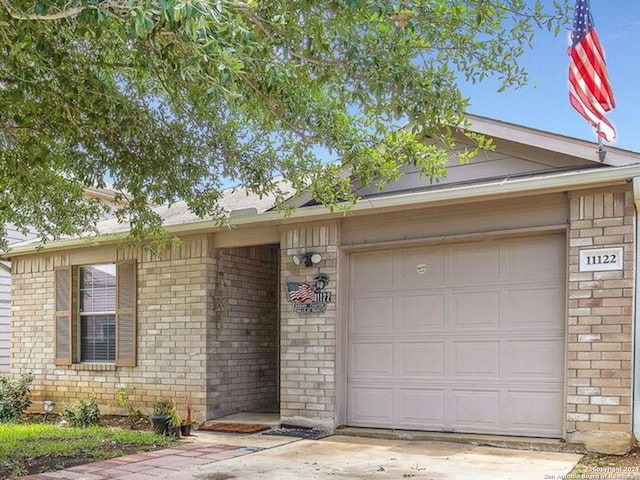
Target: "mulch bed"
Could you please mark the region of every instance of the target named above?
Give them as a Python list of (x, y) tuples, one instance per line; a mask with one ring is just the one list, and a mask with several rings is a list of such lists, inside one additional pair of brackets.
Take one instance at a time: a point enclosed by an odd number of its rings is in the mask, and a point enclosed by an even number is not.
[(291, 428), (281, 427), (279, 428), (275, 428), (263, 433), (263, 435), (288, 436), (311, 440), (318, 440), (329, 436), (329, 434), (325, 432), (311, 429), (297, 428)]
[(259, 424), (251, 424), (229, 423), (215, 423), (213, 424), (200, 426), (198, 430), (217, 432), (236, 433), (242, 433), (246, 434), (262, 432), (271, 428), (269, 425)]
[[(107, 427), (116, 427), (133, 430), (141, 430), (152, 431), (152, 426), (150, 420), (145, 416), (136, 418), (120, 415), (100, 415), (100, 425)], [(23, 415), (21, 419), (24, 423), (44, 423), (44, 414), (31, 413)], [(51, 424), (58, 424), (62, 419), (61, 415), (57, 414), (49, 414), (46, 419), (46, 423)]]

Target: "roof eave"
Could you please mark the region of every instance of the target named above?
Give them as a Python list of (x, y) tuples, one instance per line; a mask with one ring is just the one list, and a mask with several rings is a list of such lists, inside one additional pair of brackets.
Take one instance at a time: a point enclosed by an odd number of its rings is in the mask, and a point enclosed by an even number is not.
[[(446, 203), (459, 203), (472, 201), (493, 199), (510, 196), (518, 196), (578, 189), (584, 187), (593, 187), (625, 182), (640, 175), (640, 165), (604, 168), (544, 175), (545, 176), (510, 179), (480, 184), (457, 186), (450, 188), (385, 196), (360, 200), (346, 215), (363, 215), (373, 210), (386, 211), (414, 209)], [(291, 223), (336, 218), (344, 216), (344, 212), (327, 210), (324, 206), (313, 206), (298, 209), (288, 215), (283, 212), (274, 211), (239, 217), (233, 220), (232, 227), (239, 228), (281, 223)], [(10, 248), (3, 258), (47, 251), (65, 250), (75, 248), (120, 243), (125, 237), (127, 232), (82, 238), (66, 239), (43, 245), (31, 244), (21, 246), (18, 244)], [(204, 220), (183, 224), (166, 226), (167, 231), (176, 235), (187, 234), (209, 233), (228, 229), (215, 221)]]
[(467, 118), (471, 124), (469, 130), (492, 138), (501, 139), (545, 150), (552, 151), (592, 161), (600, 164), (619, 167), (640, 164), (640, 153), (625, 150), (610, 146), (603, 147), (606, 154), (603, 161), (599, 160), (597, 144), (582, 140), (553, 133), (513, 124), (471, 114), (467, 114)]

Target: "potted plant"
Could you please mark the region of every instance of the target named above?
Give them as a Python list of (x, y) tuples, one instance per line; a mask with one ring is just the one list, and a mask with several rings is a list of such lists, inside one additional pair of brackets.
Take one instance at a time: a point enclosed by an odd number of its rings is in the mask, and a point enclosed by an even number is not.
[(168, 429), (169, 435), (176, 437), (180, 437), (182, 419), (178, 413), (176, 407), (175, 409), (175, 403), (173, 408), (169, 414), (168, 419), (168, 425), (169, 423)]
[(191, 427), (192, 423), (191, 414), (191, 406), (189, 401), (187, 404), (187, 414), (185, 420), (182, 422), (181, 427), (181, 435), (184, 436), (190, 436)]
[(153, 405), (153, 411), (150, 417), (155, 432), (161, 434), (167, 434), (169, 430), (171, 416), (175, 409), (175, 404), (173, 400), (165, 397), (164, 399), (156, 400)]

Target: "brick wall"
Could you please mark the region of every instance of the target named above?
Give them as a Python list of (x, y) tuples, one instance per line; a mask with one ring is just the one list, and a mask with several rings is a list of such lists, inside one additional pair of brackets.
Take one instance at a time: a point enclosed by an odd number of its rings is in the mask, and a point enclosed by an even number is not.
[[(281, 379), (281, 423), (324, 428), (330, 430), (335, 427), (336, 411), (336, 345), (337, 323), (336, 292), (338, 269), (338, 257), (339, 225), (337, 221), (329, 223), (283, 227), (281, 241)], [(326, 290), (332, 293), (332, 302), (328, 304), (325, 313), (302, 314), (295, 312), (285, 287), (286, 282), (301, 281), (311, 282), (318, 273), (329, 275), (329, 282)], [(311, 251), (321, 253), (322, 261), (313, 267), (295, 266), (290, 259), (292, 255)]]
[[(567, 397), (567, 429), (570, 439), (587, 443), (587, 447), (596, 450), (600, 448), (594, 442), (622, 451), (628, 448), (631, 438), (632, 352), (632, 324), (634, 285), (634, 223), (635, 213), (632, 192), (626, 187), (572, 192), (570, 198), (569, 291)], [(623, 271), (579, 272), (579, 251), (584, 248), (624, 247), (624, 267)]]
[[(149, 408), (155, 399), (168, 396), (175, 398), (179, 405), (181, 415), (185, 414), (187, 400), (193, 404), (193, 420), (204, 420), (206, 398), (204, 373), (206, 362), (206, 344), (205, 337), (207, 264), (202, 260), (206, 255), (206, 238), (198, 237), (185, 240), (181, 246), (170, 249), (160, 259), (139, 249), (113, 250), (95, 248), (75, 251), (71, 254), (34, 255), (14, 258), (12, 278), (12, 373), (16, 374), (31, 371), (35, 376), (33, 395), (35, 409), (41, 409), (40, 401), (50, 399), (59, 404), (72, 402), (79, 398), (94, 395), (98, 398), (103, 413), (119, 412), (116, 396), (117, 388), (135, 386), (135, 393), (131, 398), (132, 404)], [(54, 268), (63, 265), (107, 262), (137, 258), (138, 270), (138, 354), (136, 367), (124, 367), (85, 365), (62, 367), (54, 365), (53, 311), (54, 307)]]
[(212, 418), (243, 411), (277, 411), (278, 401), (278, 264), (279, 252), (278, 247), (263, 246), (219, 250), (212, 252), (209, 264), (210, 303), (208, 317), (207, 339), (209, 355), (207, 367), (208, 417)]

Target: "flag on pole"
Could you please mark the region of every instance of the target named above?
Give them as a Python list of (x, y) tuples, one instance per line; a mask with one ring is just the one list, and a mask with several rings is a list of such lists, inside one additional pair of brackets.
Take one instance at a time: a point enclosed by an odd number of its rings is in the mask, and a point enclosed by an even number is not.
[(588, 121), (594, 126), (599, 136), (610, 142), (616, 140), (616, 132), (612, 123), (605, 118), (605, 113), (609, 111), (615, 107), (615, 102), (608, 78), (604, 56), (593, 22), (588, 0), (576, 0), (573, 25), (571, 36), (569, 76), (569, 96), (572, 106)]

